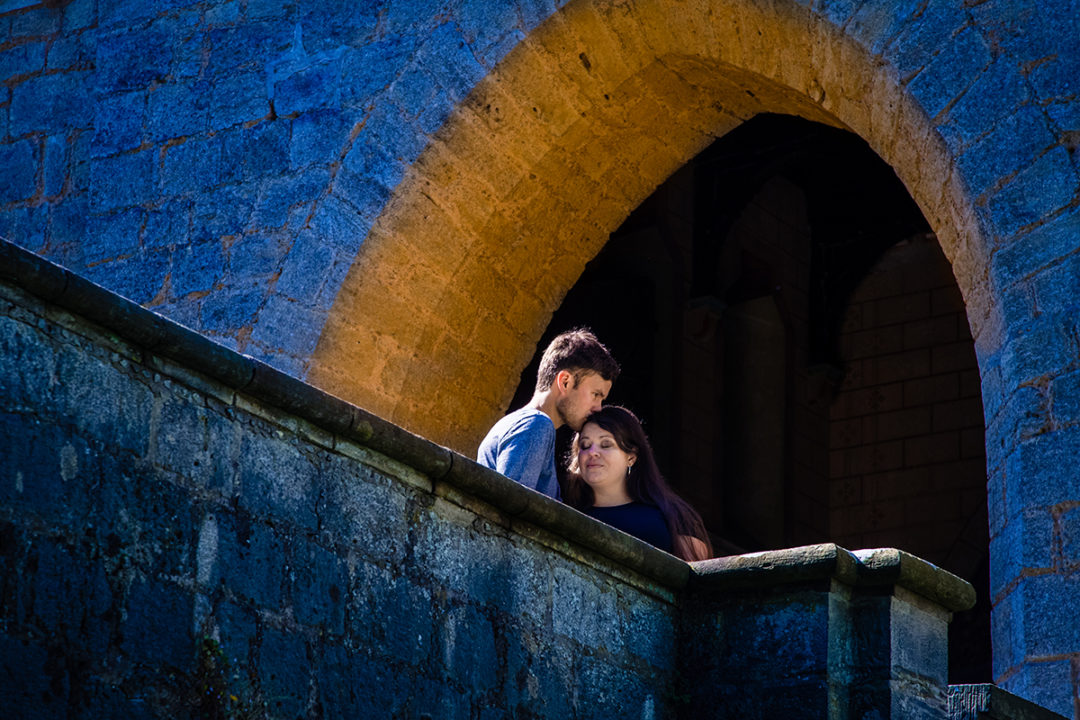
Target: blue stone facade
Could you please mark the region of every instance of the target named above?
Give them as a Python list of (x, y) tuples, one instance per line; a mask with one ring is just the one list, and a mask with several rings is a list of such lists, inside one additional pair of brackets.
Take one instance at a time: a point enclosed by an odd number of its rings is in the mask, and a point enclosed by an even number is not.
[[(225, 344), (301, 378), (344, 277), (406, 170), (473, 87), (564, 3), (452, 1), (445, 3), (262, 2), (257, 0), (75, 0), (65, 4), (20, 3), (0, 16), (0, 235)], [(1080, 446), (1077, 356), (1076, 250), (1080, 243), (1079, 153), (1080, 6), (1073, 0), (797, 3), (838, 29), (892, 69), (947, 144), (980, 226), (992, 310), (1001, 317), (1000, 341), (979, 351), (987, 432), (995, 677), (1002, 686), (1067, 713), (1076, 704), (1080, 640), (1052, 609), (1069, 608), (1076, 594)], [(152, 584), (124, 591), (184, 614), (187, 610), (167, 589)], [(81, 424), (103, 417), (73, 412), (94, 396), (59, 397)], [(90, 605), (109, 602), (107, 587), (74, 588)], [(62, 569), (65, 550), (41, 546), (42, 558)], [(53, 445), (43, 440), (18, 452), (47, 454)], [(104, 380), (85, 367), (82, 389)], [(138, 418), (147, 406), (132, 397), (129, 418)], [(49, 487), (45, 498), (77, 491), (69, 486)], [(316, 510), (296, 506), (298, 523)], [(8, 363), (4, 380), (25, 371)], [(193, 531), (177, 518), (169, 518), (180, 533)], [(89, 452), (72, 443), (73, 459)]]

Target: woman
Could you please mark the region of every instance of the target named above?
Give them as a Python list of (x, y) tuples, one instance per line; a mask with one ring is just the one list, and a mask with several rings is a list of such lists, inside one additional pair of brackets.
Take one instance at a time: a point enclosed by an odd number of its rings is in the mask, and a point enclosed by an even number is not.
[(669, 487), (657, 467), (651, 447), (639, 420), (631, 411), (619, 406), (606, 406), (588, 417), (574, 440), (569, 459), (565, 501), (588, 515), (688, 561), (706, 559), (713, 554), (699, 514)]

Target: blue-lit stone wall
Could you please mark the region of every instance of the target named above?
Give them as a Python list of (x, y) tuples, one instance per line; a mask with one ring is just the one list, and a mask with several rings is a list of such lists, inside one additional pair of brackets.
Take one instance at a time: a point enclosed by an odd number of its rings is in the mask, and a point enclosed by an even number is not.
[(521, 8), (511, 3), (383, 3), (311, 0), (297, 2), (148, 0), (120, 2), (76, 0), (53, 8), (38, 3), (0, 16), (0, 153), (0, 236), (47, 256), (132, 299), (217, 339), (297, 375), (314, 347), (331, 302), (372, 223), (402, 175), (452, 109), (515, 43), (554, 7)]
[[(342, 279), (399, 180), (452, 110), (504, 55), (558, 8), (554, 2), (389, 2), (222, 0), (73, 0), (67, 3), (15, 3), (0, 19), (0, 234), (201, 332), (301, 377)], [(899, 81), (931, 119), (955, 159), (955, 180), (965, 187), (987, 242), (988, 267), (968, 270), (986, 278), (988, 302), (1001, 319), (1000, 341), (979, 355), (987, 429), (995, 676), (1005, 687), (1067, 713), (1078, 703), (1079, 625), (1059, 621), (1080, 614), (1080, 474), (1080, 365), (1078, 343), (1080, 215), (1078, 191), (1080, 8), (1076, 0), (932, 0), (928, 2), (812, 2), (809, 7), (895, 70)]]
[(560, 718), (673, 717), (677, 614), (672, 591), (539, 528), (510, 521), (475, 498), (439, 491), (417, 470), (151, 352), (0, 283), (0, 358), (7, 369), (0, 407), (0, 712), (4, 718), (422, 718)]

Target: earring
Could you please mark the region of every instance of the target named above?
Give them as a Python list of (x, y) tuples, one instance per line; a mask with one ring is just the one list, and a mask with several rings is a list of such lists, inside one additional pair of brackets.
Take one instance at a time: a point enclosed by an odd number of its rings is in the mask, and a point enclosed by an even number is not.
[(633, 466), (632, 464), (628, 464), (627, 471), (627, 476), (629, 476), (631, 472)]

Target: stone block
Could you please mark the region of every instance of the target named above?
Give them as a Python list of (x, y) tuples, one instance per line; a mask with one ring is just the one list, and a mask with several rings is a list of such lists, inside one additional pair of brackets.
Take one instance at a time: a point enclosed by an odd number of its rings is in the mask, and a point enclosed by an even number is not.
[(993, 57), (982, 35), (977, 28), (972, 27), (960, 32), (951, 38), (949, 42), (939, 46), (940, 52), (933, 56), (909, 84), (908, 89), (918, 101), (929, 117), (935, 118), (951, 103), (991, 64)]
[(6, 170), (0, 177), (0, 202), (6, 203), (29, 199), (38, 192), (36, 176), (41, 158), (41, 149), (39, 143), (31, 139), (0, 145), (0, 165)]
[(843, 27), (848, 21), (860, 6), (860, 4), (854, 0), (829, 0), (829, 2), (822, 3), (820, 7), (815, 6), (816, 13), (822, 16), (831, 24), (837, 27)]
[(90, 27), (96, 20), (96, 7), (95, 0), (74, 0), (63, 7), (63, 15), (62, 26), (64, 34), (68, 34)]
[(561, 590), (552, 596), (552, 628), (555, 633), (580, 642), (582, 638), (589, 637), (590, 641), (614, 654), (621, 654), (626, 649), (619, 622), (618, 596), (613, 589), (600, 586), (577, 576), (571, 571), (556, 566), (552, 578), (553, 585)]
[(1014, 283), (1036, 271), (1065, 257), (1076, 249), (1076, 239), (1080, 234), (1080, 210), (1075, 210), (1058, 216), (1037, 228), (1008, 241), (991, 258), (991, 267), (994, 278), (1003, 287)]
[[(209, 438), (209, 412), (203, 403), (189, 401), (166, 394), (153, 399), (151, 416), (152, 440), (149, 451), (156, 464), (183, 477), (190, 478), (200, 483), (206, 481), (206, 475), (211, 472)], [(220, 452), (225, 448), (213, 448)]]
[(9, 238), (21, 247), (39, 253), (44, 252), (46, 241), (46, 235), (51, 207), (43, 204), (36, 207), (15, 207), (6, 212), (0, 212), (0, 232), (5, 238)]
[(222, 278), (225, 267), (224, 251), (219, 241), (192, 242), (174, 255), (171, 276), (171, 287), (175, 297), (182, 297), (195, 292), (210, 292)]
[(399, 110), (391, 103), (381, 103), (371, 112), (364, 132), (358, 137), (356, 142), (382, 147), (388, 156), (405, 164), (412, 164), (428, 144), (428, 137), (424, 134), (407, 118), (403, 118)]
[(945, 114), (943, 123), (939, 127), (939, 131), (953, 150), (962, 150), (1004, 118), (1016, 112), (1022, 104), (1030, 100), (1029, 86), (1018, 67), (1004, 58), (997, 58), (974, 82)]
[(108, 157), (96, 158), (91, 161), (90, 193), (90, 209), (97, 213), (107, 213), (120, 209), (148, 203), (157, 195), (157, 152), (153, 150), (145, 150)]
[[(890, 643), (892, 656), (891, 663), (894, 673), (905, 675), (909, 678), (918, 678), (941, 692), (948, 683), (948, 632), (949, 616), (942, 608), (930, 608), (919, 598), (901, 593), (901, 597), (893, 597), (890, 609)], [(900, 717), (910, 717), (901, 713)]]
[(1072, 364), (1073, 356), (1070, 343), (1077, 331), (1077, 317), (1074, 309), (1067, 307), (1059, 310), (1049, 310), (1033, 319), (1022, 329), (1018, 327), (1015, 335), (1005, 339), (1002, 349), (1002, 368), (1012, 378), (1023, 378), (1025, 373), (1044, 375), (1057, 374)]
[(312, 232), (304, 231), (298, 237), (285, 260), (282, 271), (275, 289), (292, 299), (312, 301), (320, 297), (320, 292), (338, 259), (337, 254), (333, 249), (328, 247)]
[(1006, 475), (1009, 481), (1008, 504), (1008, 516), (1012, 517), (1029, 507), (1047, 507), (1059, 503), (1080, 500), (1080, 479), (1074, 471), (1077, 463), (1077, 448), (1080, 441), (1080, 429), (1075, 427), (1050, 431), (1018, 444), (1006, 458)]
[(337, 109), (328, 109), (302, 113), (292, 120), (289, 150), (290, 156), (290, 168), (294, 170), (317, 164), (327, 164), (339, 158), (347, 147), (347, 139), (352, 123), (351, 116)]
[(20, 44), (0, 52), (0, 78), (7, 80), (16, 77), (40, 73), (45, 68), (47, 43), (43, 41)]
[(285, 55), (294, 42), (296, 25), (282, 13), (279, 4), (275, 16), (245, 22), (224, 28), (212, 29), (206, 33), (209, 46), (209, 55), (206, 67), (207, 77), (229, 76), (239, 69), (255, 69), (263, 67), (275, 58)]
[(258, 661), (260, 694), (266, 699), (267, 708), (273, 717), (302, 717), (307, 706), (311, 683), (307, 646), (301, 634), (284, 632), (276, 629), (268, 629), (263, 632)]
[(240, 497), (246, 508), (261, 517), (272, 518), (275, 522), (288, 524), (311, 530), (318, 529), (316, 510), (317, 498), (313, 492), (311, 479), (324, 459), (317, 455), (301, 453), (295, 442), (285, 441), (281, 434), (267, 430), (248, 433), (241, 439), (237, 461), (239, 468), (238, 480)]
[(225, 289), (211, 294), (202, 301), (200, 313), (201, 329), (217, 335), (236, 336), (240, 329), (252, 325), (266, 295), (266, 291), (261, 288), (241, 288), (239, 289)]
[(870, 359), (876, 384), (884, 384), (907, 380), (931, 374), (931, 353), (926, 349), (916, 349)]
[(141, 0), (116, 0), (116, 2), (109, 3), (99, 8), (97, 14), (99, 26), (103, 27), (115, 25), (134, 25), (153, 16), (157, 12), (156, 4), (148, 4)]
[(377, 33), (379, 17), (378, 6), (361, 3), (338, 2), (302, 3), (298, 11), (298, 23), (303, 29), (303, 47), (310, 54), (333, 51), (343, 47), (354, 48), (368, 43)]
[(444, 23), (433, 29), (419, 49), (416, 56), (426, 71), (431, 74), (435, 81), (452, 99), (459, 100), (464, 99), (468, 94), (487, 73), (489, 69), (479, 61), (471, 46), (454, 23)]
[(935, 432), (976, 427), (981, 428), (983, 420), (981, 399), (976, 398), (969, 398), (950, 402), (939, 402), (933, 408), (933, 428)]
[(227, 236), (241, 235), (251, 225), (254, 208), (255, 189), (246, 185), (221, 187), (212, 192), (197, 195), (192, 204), (190, 234), (192, 240), (228, 240)]
[(897, 438), (915, 436), (927, 434), (931, 431), (933, 415), (937, 410), (936, 406), (924, 406), (877, 414), (876, 419), (876, 440), (892, 440)]
[[(71, 165), (69, 175), (69, 193), (87, 193), (89, 189), (90, 164), (92, 143), (90, 133), (84, 132), (71, 138), (69, 156)], [(81, 202), (82, 198), (69, 198), (65, 202)]]
[(357, 207), (338, 195), (335, 183), (335, 192), (320, 199), (312, 214), (309, 226), (314, 233), (321, 237), (322, 241), (348, 255), (354, 255), (359, 249), (372, 225)]
[(440, 672), (450, 683), (464, 688), (467, 694), (473, 697), (487, 693), (495, 689), (499, 680), (497, 673), (490, 672), (499, 663), (494, 629), (490, 620), (473, 604), (453, 604), (437, 613), (435, 620), (435, 644), (437, 651), (436, 660)]
[(416, 40), (412, 35), (398, 36), (390, 34), (385, 37), (357, 48), (345, 54), (342, 59), (340, 98), (343, 108), (364, 108), (370, 106), (376, 95), (388, 89), (397, 76), (399, 69), (404, 62), (416, 52)]
[(1073, 667), (1074, 660), (1055, 658), (1024, 663), (1016, 674), (1004, 679), (999, 683), (1003, 688), (1066, 718), (1075, 717), (1075, 706), (1077, 695), (1077, 684)]
[(165, 194), (175, 195), (205, 190), (222, 182), (225, 174), (221, 156), (222, 143), (218, 136), (206, 138), (193, 138), (184, 143), (166, 148), (164, 152), (164, 161), (161, 172), (162, 189)]
[(47, 69), (51, 71), (68, 71), (84, 69), (91, 69), (94, 53), (93, 45), (88, 40), (88, 34), (83, 33), (75, 36), (60, 37), (53, 42), (49, 49), (47, 61)]
[(273, 178), (262, 183), (260, 195), (255, 208), (255, 215), (253, 222), (256, 227), (279, 228), (286, 224), (291, 208), (300, 208), (306, 218), (309, 209), (315, 200), (330, 187), (330, 172), (322, 167), (308, 169), (300, 173)]
[(59, 32), (63, 15), (61, 9), (45, 6), (38, 6), (19, 13), (13, 16), (11, 20), (11, 39), (50, 36)]
[(258, 324), (251, 338), (270, 350), (282, 350), (300, 357), (310, 357), (321, 334), (326, 321), (327, 311), (311, 307), (307, 302), (292, 301), (283, 295), (276, 293), (269, 295), (259, 314)]
[(143, 246), (149, 248), (183, 247), (189, 239), (193, 203), (187, 197), (162, 203), (154, 209), (148, 211), (141, 235)]
[(110, 562), (155, 577), (180, 577), (191, 571), (195, 538), (191, 492), (165, 478), (163, 473), (155, 473), (143, 468), (133, 471), (116, 460), (101, 459), (102, 469), (98, 492), (100, 496), (93, 505), (94, 511), (101, 518), (100, 542)]
[(88, 123), (89, 114), (84, 111), (90, 104), (88, 88), (91, 81), (89, 72), (73, 72), (38, 76), (16, 85), (12, 90), (9, 112), (10, 135), (18, 136), (33, 132), (52, 134), (64, 132), (72, 128), (85, 127)]
[[(170, 259), (167, 251), (146, 251), (126, 258), (114, 260), (86, 269), (87, 279), (102, 285), (108, 285), (111, 290), (139, 304), (146, 303), (155, 298), (161, 291), (169, 271)], [(123, 247), (120, 243), (128, 241), (128, 225), (119, 226), (109, 225), (109, 233), (119, 238), (113, 247)], [(136, 228), (142, 224), (143, 213), (129, 213), (139, 219)]]
[(901, 2), (877, 3), (868, 3), (856, 8), (847, 25), (846, 32), (866, 46), (873, 55), (881, 54), (897, 34), (910, 24), (912, 16), (917, 16), (924, 6), (912, 0), (906, 0)]
[(151, 83), (165, 81), (169, 73), (175, 38), (168, 34), (167, 28), (152, 25), (145, 29), (136, 31), (126, 30), (99, 34), (96, 44), (94, 86), (99, 92), (109, 94), (113, 92), (144, 89)]
[(1080, 578), (1073, 574), (1050, 574), (1034, 577), (1022, 578), (1016, 591), (1020, 594), (1023, 628), (1022, 641), (1019, 650), (1025, 654), (1025, 658), (1051, 658), (1068, 654), (1080, 645), (1080, 624), (1062, 621), (1066, 618), (1080, 617)]
[(128, 662), (139, 663), (166, 671), (176, 671), (189, 667), (194, 652), (194, 640), (191, 629), (194, 606), (194, 598), (190, 592), (168, 581), (139, 577), (131, 585), (125, 598), (124, 612), (119, 626), (120, 646)]
[[(414, 118), (420, 114), (438, 98), (442, 89), (437, 84), (434, 78), (415, 62), (408, 65), (400, 71), (388, 90), (387, 96), (390, 101), (395, 104), (397, 111), (405, 117)], [(445, 102), (445, 96), (441, 99)]]
[(1033, 226), (1057, 211), (1069, 206), (1073, 199), (1075, 186), (1080, 185), (1080, 178), (1068, 151), (1062, 147), (1057, 147), (1041, 157), (1030, 166), (1023, 169), (1004, 187), (990, 198), (987, 209), (1000, 237), (1012, 236), (1026, 227)]
[(903, 406), (908, 407), (931, 405), (938, 402), (956, 400), (959, 396), (959, 380), (957, 372), (910, 380), (903, 383)]
[(209, 125), (211, 129), (220, 129), (243, 123), (261, 119), (271, 111), (263, 71), (238, 73), (218, 78), (209, 93)]
[(186, 79), (178, 82), (168, 82), (158, 85), (146, 93), (146, 126), (148, 138), (157, 141), (181, 138), (200, 133), (209, 128), (209, 87), (206, 81), (194, 79)]
[(1047, 150), (1058, 143), (1047, 124), (1047, 118), (1041, 110), (1029, 105), (1022, 107), (1014, 114), (1000, 121), (991, 132), (981, 138), (958, 156), (957, 165), (963, 177), (970, 188), (973, 197), (981, 196), (995, 186), (1032, 165), (1033, 159), (1039, 157)]
[(378, 217), (390, 196), (394, 187), (403, 175), (403, 165), (392, 159), (380, 149), (370, 149), (354, 144), (338, 173), (333, 184), (333, 193), (346, 201), (370, 224)]
[[(413, 577), (393, 572), (370, 563), (361, 563), (357, 569), (347, 611), (348, 635), (351, 646), (367, 648), (382, 661), (409, 666), (419, 666), (435, 649), (433, 616), (435, 611), (432, 593), (435, 589)], [(398, 622), (388, 622), (389, 618), (396, 618)]]
[(269, 176), (277, 176), (289, 166), (290, 140), (290, 122), (284, 118), (263, 122), (243, 131), (243, 180), (249, 182)]
[(293, 567), (290, 577), (291, 590), (290, 594), (294, 617), (302, 624), (339, 636), (345, 633), (345, 611), (349, 588), (349, 570), (340, 557), (312, 542), (298, 542), (294, 548)]
[(1062, 511), (1059, 519), (1062, 560), (1068, 567), (1080, 567), (1080, 506)]
[(217, 560), (209, 581), (214, 585), (221, 583), (243, 603), (257, 610), (281, 610), (283, 603), (283, 586), (286, 580), (286, 541), (275, 528), (254, 519), (245, 512), (236, 512), (219, 517), (219, 539)]
[(1045, 571), (1053, 566), (1054, 519), (1049, 508), (1036, 508), (1025, 509), (1017, 515), (1009, 517), (998, 533), (993, 536), (990, 542), (990, 591), (993, 598), (1003, 594), (1011, 584), (1018, 579), (1025, 570)]
[(1077, 307), (1077, 292), (1080, 288), (1080, 279), (1076, 275), (1080, 262), (1074, 255), (1066, 258), (1060, 263), (1037, 272), (1029, 281), (1029, 285), (1032, 289), (1036, 306), (1040, 312), (1074, 312)]
[(43, 177), (43, 196), (52, 197), (60, 195), (63, 190), (67, 177), (67, 151), (68, 145), (65, 137), (59, 136), (50, 136), (45, 139), (44, 146), (44, 158), (42, 171)]
[(241, 4), (240, 0), (226, 0), (216, 3), (205, 11), (205, 19), (206, 25), (210, 27), (227, 26), (237, 22), (241, 16)]
[(284, 117), (307, 111), (340, 107), (340, 96), (339, 87), (341, 76), (341, 62), (337, 59), (328, 59), (310, 66), (301, 68), (276, 82), (274, 86), (273, 102), (277, 114)]

